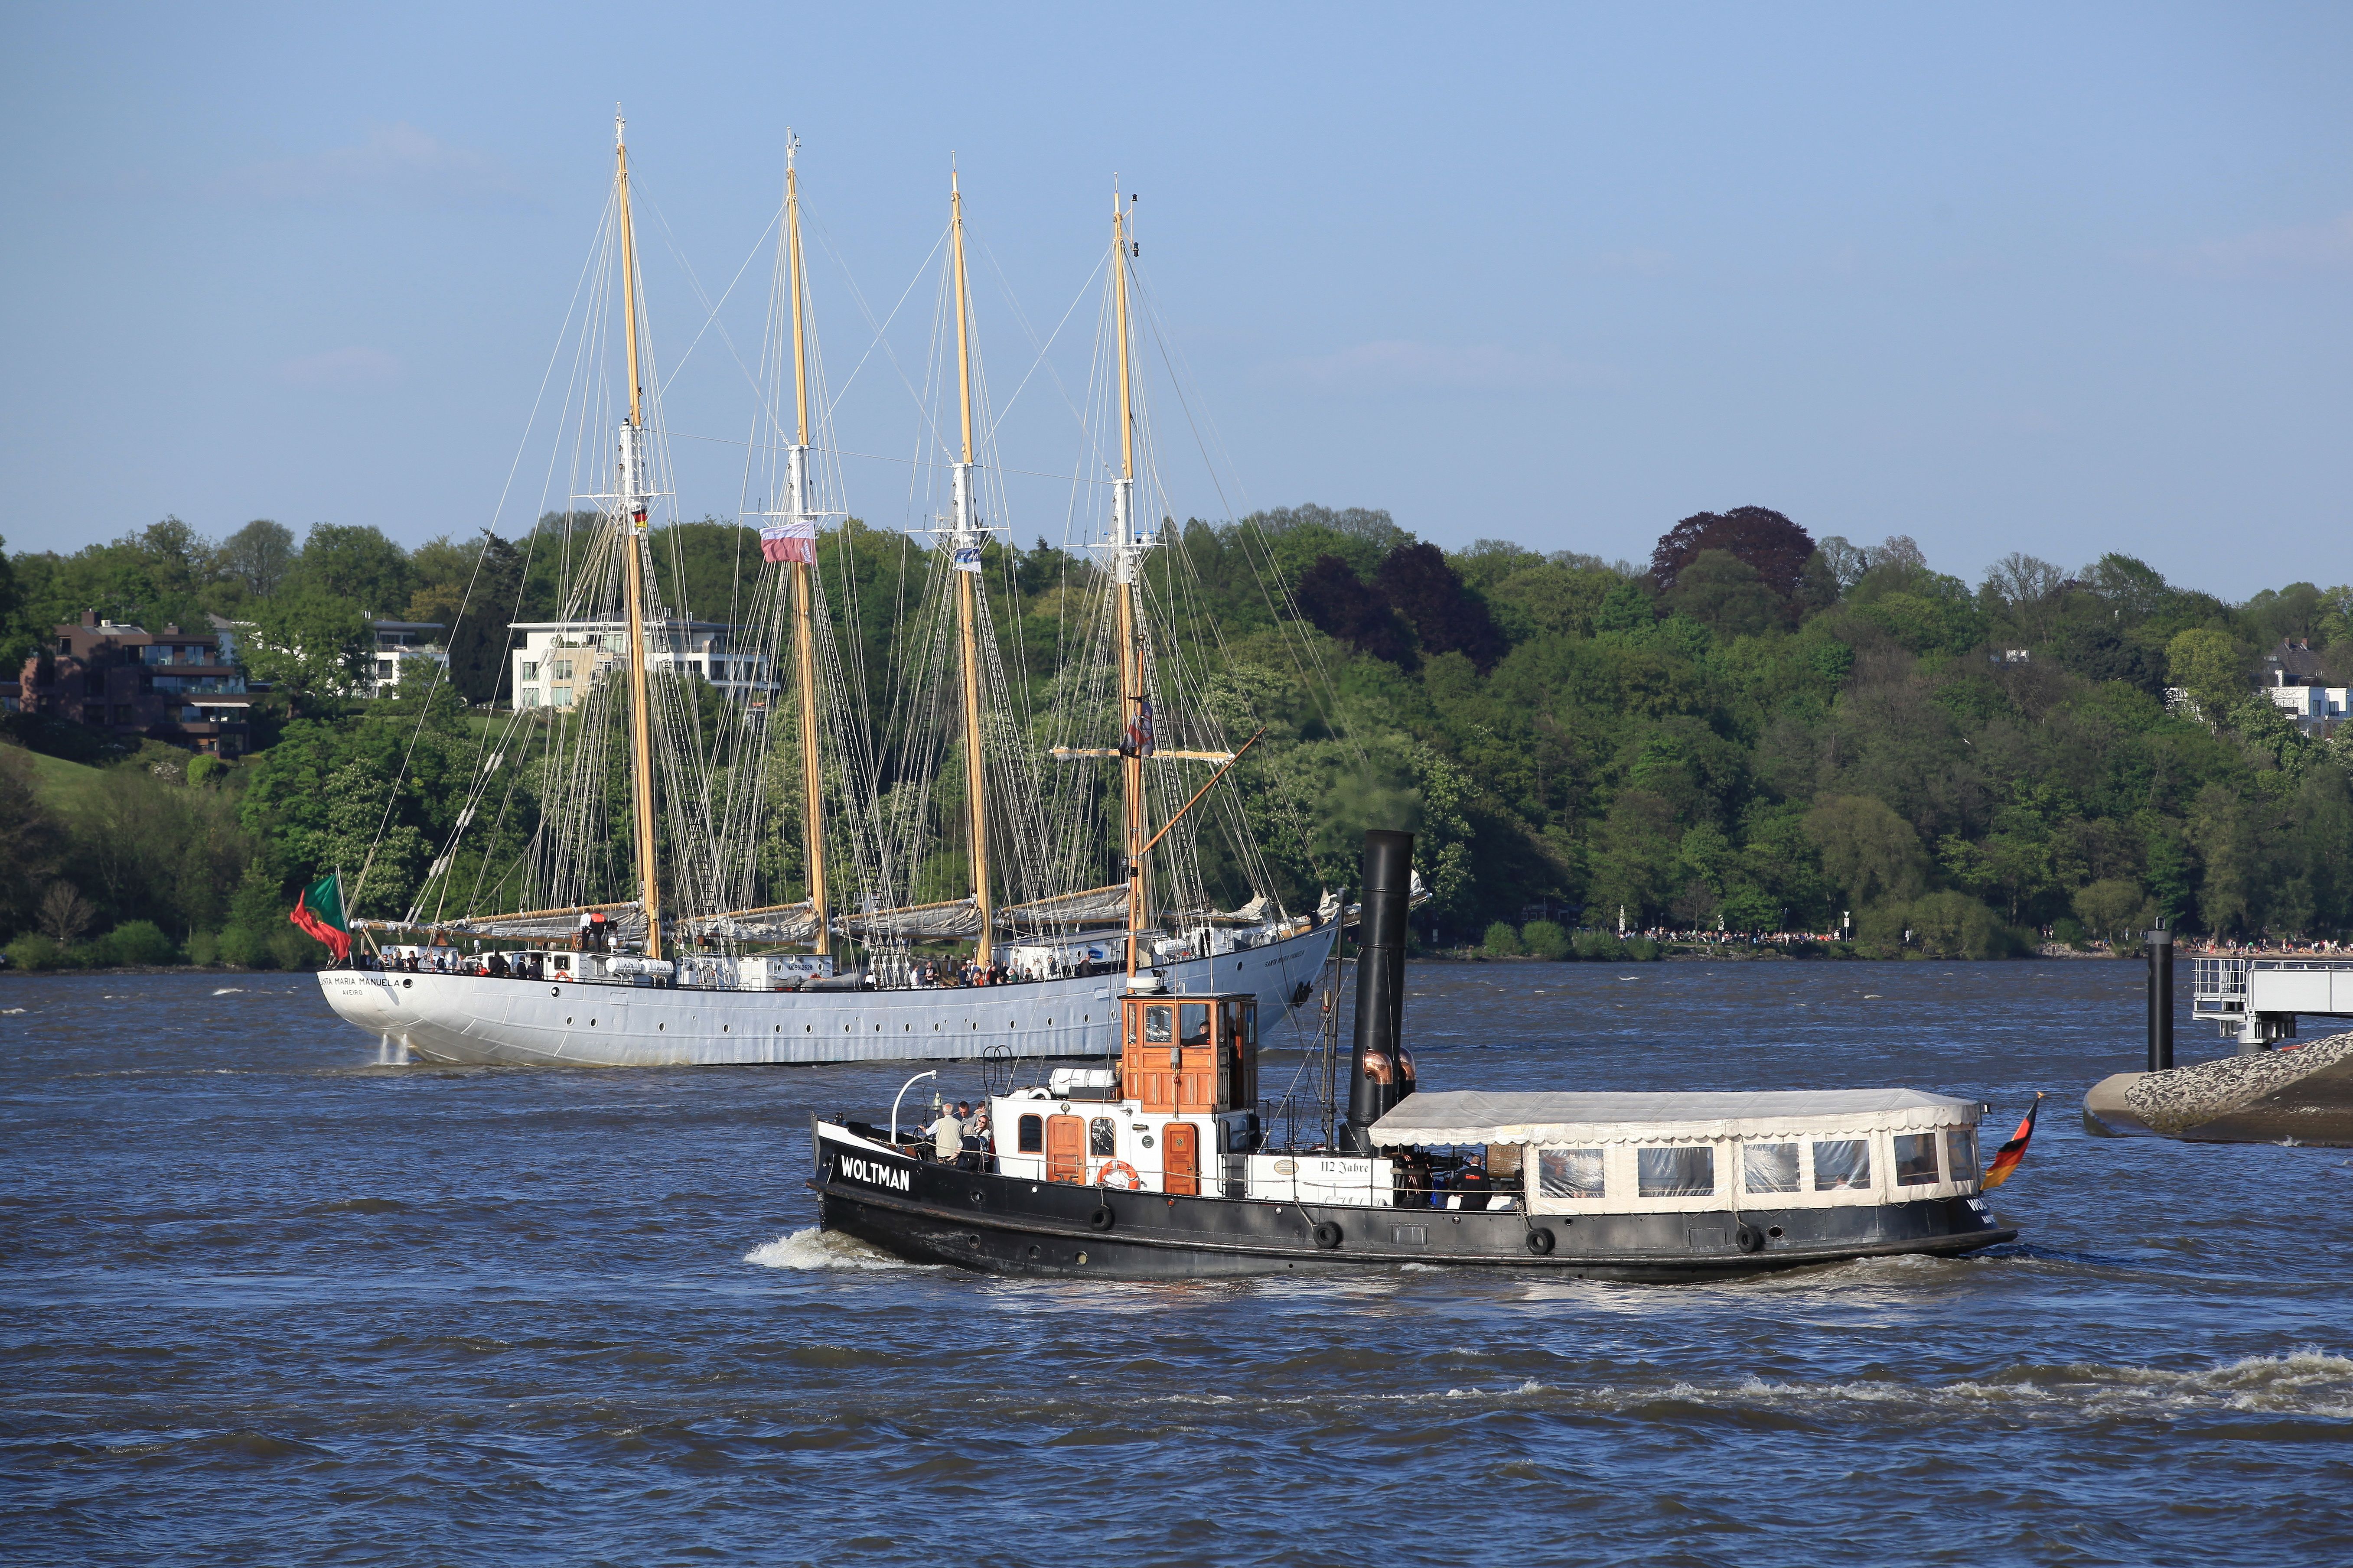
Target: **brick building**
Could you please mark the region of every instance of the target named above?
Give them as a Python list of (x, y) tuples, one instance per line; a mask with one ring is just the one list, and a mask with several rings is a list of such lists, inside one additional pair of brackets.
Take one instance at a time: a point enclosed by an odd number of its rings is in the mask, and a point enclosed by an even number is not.
[(60, 625), (25, 665), (21, 675), (21, 708), (88, 727), (131, 742), (150, 738), (227, 758), (239, 755), (248, 748), (249, 700), (243, 676), (215, 636), (206, 632), (185, 633), (174, 624), (151, 634), (142, 627), (100, 620), (94, 612), (85, 612), (79, 626)]

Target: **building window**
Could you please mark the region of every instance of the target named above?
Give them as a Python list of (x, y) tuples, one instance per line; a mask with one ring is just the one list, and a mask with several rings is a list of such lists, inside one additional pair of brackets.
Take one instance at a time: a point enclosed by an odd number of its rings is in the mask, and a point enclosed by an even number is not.
[(1538, 1153), (1539, 1192), (1544, 1197), (1599, 1198), (1605, 1194), (1603, 1150), (1598, 1149), (1543, 1149)]
[(539, 665), (537, 661), (528, 660), (522, 662), (520, 668), (521, 679), (527, 681), (536, 681), (539, 678)]
[(1091, 1120), (1089, 1126), (1090, 1157), (1109, 1158), (1116, 1154), (1116, 1132), (1113, 1119), (1107, 1117), (1097, 1117)]
[(540, 692), (537, 688), (523, 688), (521, 692), (521, 706), (526, 709), (533, 709), (539, 706)]
[(1715, 1189), (1714, 1148), (1706, 1145), (1643, 1147), (1637, 1151), (1638, 1194), (1643, 1197), (1672, 1197), (1713, 1194)]
[(377, 673), (379, 680), (393, 680), (396, 677), (396, 661), (388, 658), (382, 658), (377, 661)]
[(1935, 1185), (1938, 1180), (1938, 1167), (1934, 1133), (1896, 1134), (1893, 1140), (1896, 1185), (1901, 1186)]
[(1814, 1185), (1817, 1191), (1868, 1189), (1872, 1184), (1869, 1140), (1819, 1141), (1813, 1143)]
[(567, 659), (554, 662), (551, 679), (559, 681), (569, 681), (573, 677), (573, 662)]
[(1741, 1148), (1745, 1191), (1751, 1194), (1794, 1193), (1799, 1189), (1799, 1145), (1794, 1142), (1746, 1143)]
[(573, 705), (573, 689), (567, 686), (558, 686), (551, 689), (551, 705), (560, 709), (567, 709)]

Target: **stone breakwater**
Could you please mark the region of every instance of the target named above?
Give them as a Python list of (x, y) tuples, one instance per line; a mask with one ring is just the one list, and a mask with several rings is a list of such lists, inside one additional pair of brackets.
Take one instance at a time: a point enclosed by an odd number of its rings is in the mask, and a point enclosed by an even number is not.
[(2085, 1098), (2085, 1116), (2098, 1132), (2148, 1133), (2208, 1141), (2353, 1143), (2353, 1033), (2346, 1033), (2285, 1049), (2226, 1058), (2160, 1072), (2116, 1074), (2096, 1085)]

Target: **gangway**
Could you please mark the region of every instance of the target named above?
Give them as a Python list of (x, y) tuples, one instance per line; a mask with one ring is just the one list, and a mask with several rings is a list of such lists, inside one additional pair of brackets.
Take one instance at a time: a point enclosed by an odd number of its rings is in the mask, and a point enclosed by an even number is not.
[(2242, 1048), (2263, 1048), (2280, 1039), (2296, 1037), (2298, 1015), (2353, 1016), (2353, 953), (2345, 956), (2199, 957), (2193, 959), (2193, 1018), (2217, 1023), (2221, 1038), (2235, 1039)]

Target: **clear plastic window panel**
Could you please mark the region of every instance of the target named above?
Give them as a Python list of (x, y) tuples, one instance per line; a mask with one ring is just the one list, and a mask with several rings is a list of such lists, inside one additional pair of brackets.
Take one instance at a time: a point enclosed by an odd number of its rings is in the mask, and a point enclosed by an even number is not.
[(1872, 1185), (1869, 1140), (1865, 1139), (1818, 1141), (1812, 1144), (1815, 1173), (1814, 1186), (1817, 1191), (1867, 1189)]
[(1538, 1163), (1541, 1194), (1548, 1198), (1600, 1199), (1605, 1194), (1603, 1151), (1598, 1149), (1546, 1149), (1539, 1151)]
[(1741, 1151), (1745, 1192), (1751, 1194), (1795, 1193), (1799, 1189), (1799, 1144), (1793, 1142), (1746, 1143)]
[(1951, 1128), (1945, 1130), (1947, 1162), (1951, 1180), (1964, 1184), (1977, 1180), (1978, 1169), (1976, 1133), (1973, 1128)]
[(1709, 1195), (1715, 1192), (1715, 1152), (1712, 1146), (1647, 1146), (1637, 1150), (1638, 1194), (1643, 1197), (1663, 1197)]
[(1898, 1186), (1935, 1185), (1939, 1179), (1936, 1135), (1925, 1133), (1898, 1134), (1894, 1137), (1895, 1182)]

